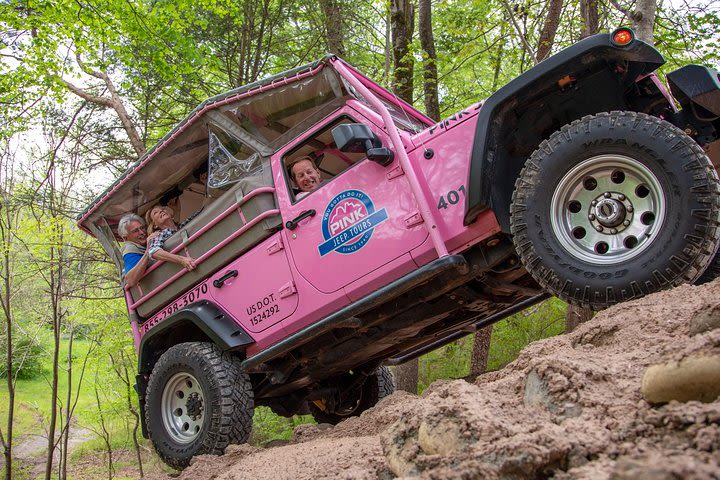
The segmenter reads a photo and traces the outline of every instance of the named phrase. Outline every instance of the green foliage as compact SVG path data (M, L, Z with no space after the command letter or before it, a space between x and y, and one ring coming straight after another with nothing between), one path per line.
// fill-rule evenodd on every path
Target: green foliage
M257 446L264 446L269 442L275 440L289 440L295 427L302 424L315 423L311 415L304 416L282 417L275 414L267 407L256 407L254 411L252 434L252 443Z
M566 304L557 298L552 298L494 324L488 358L488 371L500 369L515 359L524 347L535 341L564 333L565 327L565 314ZM441 379L456 379L466 377L469 373L470 361L473 345L473 336L470 335L427 354L420 358L418 387L421 392L434 381Z
M27 336L20 336L20 338L13 341L12 368L11 377L19 379L31 379L42 375L45 371L46 354L42 346L34 338ZM0 365L0 378L7 378L7 365L5 360L7 357L7 342L4 341L0 343L0 358L2 362Z
M540 304L529 308L494 325L488 361L488 370L498 370L514 360L525 346L535 341L564 333L565 327L565 316L566 304L557 298L552 298Z

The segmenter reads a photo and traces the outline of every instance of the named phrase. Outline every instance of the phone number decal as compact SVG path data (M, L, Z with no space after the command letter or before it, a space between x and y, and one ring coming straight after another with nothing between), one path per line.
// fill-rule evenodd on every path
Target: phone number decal
M148 321L141 326L143 333L146 333L148 330L156 325L179 310L198 300L202 294L206 294L208 290L207 282L205 282L193 288L177 300L163 309Z

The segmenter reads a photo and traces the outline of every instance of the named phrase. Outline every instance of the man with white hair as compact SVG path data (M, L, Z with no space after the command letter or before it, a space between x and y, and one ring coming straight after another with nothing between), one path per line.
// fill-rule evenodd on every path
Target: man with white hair
M146 253L147 232L144 220L139 216L135 214L127 214L120 219L118 226L118 233L122 238L124 242L122 252L125 270L124 271L124 279L127 284L132 287L136 286L151 261Z

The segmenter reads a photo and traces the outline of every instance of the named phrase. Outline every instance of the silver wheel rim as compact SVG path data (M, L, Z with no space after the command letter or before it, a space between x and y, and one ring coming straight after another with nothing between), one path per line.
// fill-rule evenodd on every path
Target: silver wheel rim
M161 407L161 413L163 424L170 437L179 444L188 444L197 438L201 432L205 410L205 399L199 383L194 376L187 373L179 373L172 376L166 384L162 394Z
M574 257L584 262L603 265L615 264L635 258L648 248L662 227L666 212L665 193L653 172L639 161L623 155L599 155L583 161L567 173L560 181L551 200L551 222L554 233L564 248Z

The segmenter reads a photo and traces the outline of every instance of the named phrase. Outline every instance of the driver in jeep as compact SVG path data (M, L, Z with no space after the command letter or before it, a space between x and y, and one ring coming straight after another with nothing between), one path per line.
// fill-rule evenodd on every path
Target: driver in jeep
M319 187L322 183L321 174L310 157L306 156L301 158L290 166L290 171L291 177L297 186L302 191L295 197L299 199L306 195L313 190Z

